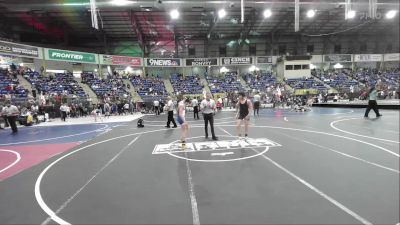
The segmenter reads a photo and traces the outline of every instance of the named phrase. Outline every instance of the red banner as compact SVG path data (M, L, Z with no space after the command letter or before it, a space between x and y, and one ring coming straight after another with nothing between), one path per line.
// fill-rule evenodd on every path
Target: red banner
M100 61L101 59L101 64L112 65L119 65L136 66L142 66L142 59L137 57L120 56L112 55L102 55Z

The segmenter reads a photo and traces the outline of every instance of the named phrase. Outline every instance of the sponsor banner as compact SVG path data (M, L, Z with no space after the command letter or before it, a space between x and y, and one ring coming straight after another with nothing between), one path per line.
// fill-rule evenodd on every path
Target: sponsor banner
M364 54L360 55L354 55L354 61L357 62L379 62L383 60L383 56L380 54Z
M218 58L188 58L190 59L185 59L185 65L188 66L218 66Z
M136 57L121 56L111 55L99 55L100 59L100 64L107 65L117 65L136 66L142 66L142 58Z
M384 57L384 61L400 61L400 53L393 53L389 54L385 54Z
M41 52L41 48L37 47L24 45L7 42L0 41L0 54L5 54L17 56L33 58L43 58Z
M270 140L265 138L256 138L254 139L250 138L245 140L235 140L217 141L197 142L191 143L187 143L185 147L185 152L213 151L221 151L230 150L251 148L272 147L282 146L281 145ZM170 144L162 144L156 145L154 149L152 154L160 154L171 153L182 152L182 147L180 143L174 143Z
M179 67L181 66L181 62L180 59L175 58L169 59L163 58L165 59L159 58L146 58L146 66L153 67Z
M324 62L351 62L352 60L352 55L348 54L342 54L340 55L324 55L323 60L324 58Z
M80 52L51 49L45 49L45 59L47 60L62 61L66 61L84 63L98 64L98 54Z
M221 65L249 65L253 64L253 57L223 57L225 58L221 58Z
M257 57L257 64L272 64L272 57L270 56L264 56L260 57Z

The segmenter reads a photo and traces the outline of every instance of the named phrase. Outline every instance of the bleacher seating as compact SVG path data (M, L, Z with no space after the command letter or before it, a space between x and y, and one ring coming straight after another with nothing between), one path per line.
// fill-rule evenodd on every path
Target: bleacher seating
M76 81L71 73L57 73L53 75L46 76L42 76L37 72L25 72L24 76L31 84L34 87L40 92L44 94L58 94L75 95L79 97L85 97L86 94Z
M170 80L171 83L174 89L175 93L186 94L201 94L204 86L200 84L200 79L199 77L194 75L184 76L180 74L172 74Z
M98 79L95 75L95 74L88 72L83 72L81 75L82 78L82 82L85 83L94 91L96 95L100 97L104 97L105 95L110 96L118 96L120 97L125 95L129 96L131 94L125 90L124 85L122 78L118 78Z
M372 69L367 69L357 72L353 73L352 76L353 77L362 83L367 84L365 85L371 86L375 85L379 80L382 85L388 86L386 87L390 90L395 90L399 88L400 77L400 73L399 69L390 70L384 71L379 71L375 69L371 70Z
M246 74L242 75L242 77L246 82L252 90L262 91L266 91L268 87L276 86L277 82L277 81L276 77L273 77L271 73L262 73L258 75L248 74Z
M311 77L309 78L290 78L285 80L286 83L291 87L296 90L299 89L315 89L321 91L325 91L329 89L326 87L320 82L314 79Z
M133 86L144 101L151 101L154 99L163 99L167 97L168 93L165 87L163 80L158 78L145 78L138 76L132 76L131 75L130 80Z
M244 92L245 90L238 79L237 74L236 72L229 72L224 75L217 77L215 77L207 76L207 81L209 85L210 89L213 94L216 93L238 92Z
M13 78L11 74L6 70L1 70L0 68L0 95L4 96L5 95L9 94L13 98L26 98L28 95L28 90L27 90L20 86L17 78Z
M356 80L350 77L349 71L344 70L344 71L339 72L331 71L324 71L326 72L318 71L313 71L312 74L318 78L331 87L344 92L348 92L350 91L350 87L354 87L358 86L359 82Z

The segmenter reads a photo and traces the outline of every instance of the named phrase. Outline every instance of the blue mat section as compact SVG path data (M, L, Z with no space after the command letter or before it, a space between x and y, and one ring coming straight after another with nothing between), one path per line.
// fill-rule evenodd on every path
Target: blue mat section
M111 127L116 125L116 123L110 123L106 124L92 124L72 125L50 126L46 127L40 126L24 127L20 127L18 133L12 135L9 129L0 131L0 146L13 145L39 144L48 143L61 143L74 142L85 141L93 138Z

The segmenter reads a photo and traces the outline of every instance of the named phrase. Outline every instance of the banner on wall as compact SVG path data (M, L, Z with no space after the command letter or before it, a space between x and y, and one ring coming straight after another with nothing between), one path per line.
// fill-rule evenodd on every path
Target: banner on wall
M41 52L41 48L37 47L24 45L7 42L0 41L0 54L7 54L17 56L33 58L43 58Z
M400 61L400 53L392 53L390 54L384 54L384 61Z
M221 65L249 65L253 64L253 57L223 57L225 58L221 58Z
M379 62L383 60L383 58L381 54L364 54L360 55L354 55L354 61L357 62Z
M257 64L272 64L272 56L259 56L261 57L257 57Z
M155 67L177 67L181 66L181 64L180 59L176 59L176 58L169 59L151 58L146 58L146 66Z
M47 60L62 61L76 62L83 63L89 63L98 64L99 60L98 59L98 54L80 52L51 49L45 49L45 59Z
M99 55L100 59L100 64L107 65L117 65L136 66L142 66L142 58L136 57L121 56L111 55Z
M341 54L339 55L324 55L323 60L324 58L324 62L351 62L352 60L352 58L350 54Z
M192 58L188 59L185 59L185 65L188 66L218 66L218 58Z

